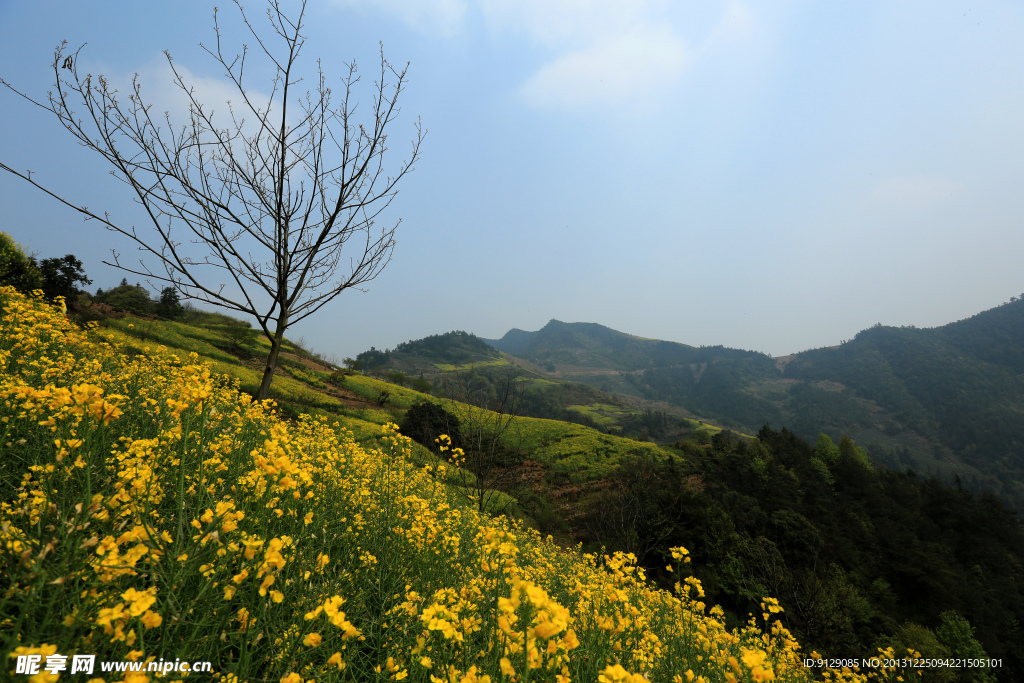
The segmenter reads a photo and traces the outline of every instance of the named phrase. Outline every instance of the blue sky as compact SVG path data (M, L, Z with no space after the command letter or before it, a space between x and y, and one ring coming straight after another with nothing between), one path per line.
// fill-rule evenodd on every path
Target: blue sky
M390 147L400 162L419 116L428 132L415 168L386 216L402 222L392 262L364 293L348 291L288 334L338 358L457 328L496 338L513 327L535 331L551 319L596 322L633 334L697 345L722 344L780 355L839 342L876 323L935 327L998 305L1024 290L1024 5L1018 2L680 2L649 0L324 0L310 2L302 69L311 74L319 57L329 78L343 75L343 62L354 59L371 79L380 40L389 61L412 65ZM0 78L38 98L51 89L53 47L64 38L74 47L87 42L79 68L126 84L136 72L158 107L180 111L162 52L166 48L208 102L219 103L232 96L220 68L197 45L213 39L212 3L0 1ZM146 230L145 217L97 156L86 151L52 118L4 89L0 94L0 161L23 170L69 199ZM77 254L97 286L114 286L125 275L100 263L113 247L130 254L131 245L9 174L0 175L0 227L41 257ZM222 4L220 20L233 51L244 41L234 4ZM268 71L253 67L252 89L269 91ZM260 2L246 6L257 27L266 26ZM355 91L367 103L370 90Z

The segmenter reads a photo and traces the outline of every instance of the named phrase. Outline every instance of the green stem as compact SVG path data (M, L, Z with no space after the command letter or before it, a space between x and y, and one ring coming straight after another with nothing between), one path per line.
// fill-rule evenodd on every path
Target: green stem
M178 476L177 489L178 511L178 526L177 537L181 539L183 532L184 500L183 493L185 470L185 452L187 444L187 436L188 432L186 428L184 419L181 419L181 426L182 433L181 440L181 448L179 454Z

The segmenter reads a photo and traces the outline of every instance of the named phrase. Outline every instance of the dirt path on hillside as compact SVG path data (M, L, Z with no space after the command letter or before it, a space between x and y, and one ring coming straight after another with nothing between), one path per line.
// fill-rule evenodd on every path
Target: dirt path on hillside
M363 409L377 406L372 401L346 388L328 384L326 389L319 388L291 375L279 363L274 372L275 376L286 377L298 383L312 391L332 397L347 407ZM332 372L334 368L320 364L310 359L302 358L293 353L281 352L278 358L285 358L299 362L309 369L322 372ZM265 367L265 361L257 358L253 358L243 362L243 364L261 373Z
M313 370L323 372L332 372L338 369L337 367L326 365L318 362L310 358L300 356L292 353L281 351L278 356L296 361Z

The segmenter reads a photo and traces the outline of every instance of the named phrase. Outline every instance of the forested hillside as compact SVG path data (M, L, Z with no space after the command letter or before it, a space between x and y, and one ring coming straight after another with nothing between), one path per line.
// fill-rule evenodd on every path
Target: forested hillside
M881 643L915 648L929 657L945 657L953 648L939 636L956 614L968 620L989 655L1003 657L1019 672L1024 618L1024 530L1018 517L990 494L980 495L911 473L876 468L864 451L847 438L836 444L823 435L813 447L790 431L763 428L752 442L716 435L709 444L681 443L682 459L637 458L620 465L606 484L582 496L587 514L575 523L577 534L589 544L628 549L649 566L659 566L665 548L680 543L692 548L692 569L713 601L737 619L755 608L762 593L777 595L800 641L832 656L855 656ZM925 680L958 680L951 673L932 671Z
M809 440L822 431L836 439L848 434L880 461L898 470L909 467L922 474L938 476L949 482L960 481L973 490L993 492L1019 509L1024 509L1024 301L1015 297L1005 304L962 321L931 329L876 326L839 345L774 359L762 353L718 347L695 347L634 337L596 324L551 322L538 332L510 331L504 338L490 342L498 349L521 356L552 377L586 383L603 390L670 403L716 424L752 433L765 424L789 429Z
M1024 300L1016 300L950 325L932 329L877 326L861 332L853 340L838 347L799 353L784 367L784 378L813 386L828 382L841 387L832 403L817 420L832 433L841 429L863 442L873 443L876 456L896 464L959 475L968 485L994 491L1020 508L1024 505ZM843 411L840 402L847 397L863 399L864 409ZM806 433L811 426L808 411L803 411L801 423L792 425Z

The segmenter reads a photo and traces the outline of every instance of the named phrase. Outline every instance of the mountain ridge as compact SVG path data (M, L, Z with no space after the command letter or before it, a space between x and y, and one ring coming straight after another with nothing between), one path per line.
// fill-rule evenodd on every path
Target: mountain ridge
M810 440L820 431L837 437L848 434L888 467L908 468L952 480L959 477L978 489L997 493L1020 510L1024 508L1024 299L1013 298L1008 302L957 321L929 328L874 325L838 345L810 349L774 359L765 353L718 346L693 347L679 342L645 339L595 323L565 323L554 319L535 333L513 328L499 340L483 340L544 370L551 377L588 384L608 392L670 403L735 430L755 431L763 424L786 426Z

